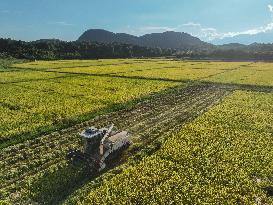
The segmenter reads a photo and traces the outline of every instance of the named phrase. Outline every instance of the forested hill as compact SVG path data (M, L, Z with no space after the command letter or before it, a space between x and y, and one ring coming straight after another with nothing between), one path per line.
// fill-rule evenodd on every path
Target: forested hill
M75 41L71 42L67 42L54 39L50 40L50 39L41 40L30 42L19 41L8 39L0 39L0 56L8 56L16 58L29 59L42 59L46 60L67 59L87 59L110 58L120 58L143 57L158 57L170 55L175 52L169 49L153 48L143 47L135 45L122 44L112 43L101 43L81 42Z
M160 57L171 56L174 58L190 59L223 60L262 60L273 61L273 44L252 44L247 46L240 44L228 44L220 46L214 46L209 49L204 49L203 47L191 49L185 49L181 50L177 49L170 49L146 47L135 45L115 43L105 43L72 41L72 42L61 41L56 39L47 39L30 42L19 41L8 39L0 39L0 57L11 57L23 59L51 60L64 59L90 59L109 58L113 58L154 57Z
M131 35L124 33L115 33L100 29L90 29L85 32L79 37L78 41L108 43L123 43L142 46L155 48L158 47L167 49L168 48L180 50L200 50L200 49L204 50L211 49L213 45L202 41L198 38L194 37L189 34L182 32L177 32L169 31L161 33L157 33L147 34L139 37Z

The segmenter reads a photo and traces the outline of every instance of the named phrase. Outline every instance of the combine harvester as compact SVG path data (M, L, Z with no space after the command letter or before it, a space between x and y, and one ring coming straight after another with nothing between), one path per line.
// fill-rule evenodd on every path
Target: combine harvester
M119 131L114 128L114 125L112 125L108 128L104 128L98 129L94 127L91 127L83 131L80 135L83 141L83 152L79 150L73 150L68 152L67 157L70 162L74 163L80 161L85 162L89 168L91 172L96 171L94 172L99 172L103 170L107 165L106 161L111 160L119 156L122 151L130 146L131 142L129 139L129 134L125 131Z

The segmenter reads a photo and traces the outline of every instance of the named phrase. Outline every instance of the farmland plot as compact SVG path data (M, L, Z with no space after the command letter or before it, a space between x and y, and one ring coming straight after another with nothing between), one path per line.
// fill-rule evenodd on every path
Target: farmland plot
M137 105L131 109L114 113L114 114L90 121L67 130L23 143L13 147L2 149L1 162L2 179L1 188L4 192L9 193L14 192L10 196L13 201L24 198L32 198L40 203L44 201L51 203L55 203L65 197L63 189L73 191L78 184L86 179L86 173L82 170L75 169L70 167L65 160L65 154L69 150L81 146L77 135L80 130L89 125L103 126L112 123L123 129L128 130L132 136L137 149L145 148L145 144L152 142L161 136L175 131L176 127L198 115L206 110L211 106L216 103L229 92L218 88L214 86L191 86L187 88L179 87L171 89L164 94L156 95L151 99ZM39 185L36 184L41 178L43 179ZM126 157L134 155L133 151ZM23 194L31 192L26 196Z
M178 83L142 80L142 81L102 77L66 75L52 73L36 72L33 71L21 74L21 72L5 73L0 73L1 79L0 87L1 91L0 96L0 117L1 121L0 130L0 142L7 143L12 143L17 140L16 136L22 135L26 135L34 133L38 130L41 132L59 127L65 124L70 124L74 122L80 121L84 118L88 118L88 115L93 116L97 112L103 109L110 109L114 110L118 105L170 87Z
M32 64L33 63L15 65L15 67L27 69L44 70L44 71L60 73L81 73L93 75L105 75L127 77L137 77L158 79L175 80L199 80L211 76L229 71L235 70L250 63L246 62L224 63L225 64L224 68L222 62L201 62L167 61L157 60L159 61L149 60L144 61L128 60L126 64L126 62L121 62L117 60L104 60L103 63L96 64L94 61L90 61L90 65L85 67L85 62L82 67L78 64L73 65L72 62L67 61L66 65L62 63L63 64L52 65L52 67L43 61Z
M195 204L199 203L206 204L216 204L220 203L229 204L252 204L256 202L267 204L271 204L273 201L270 197L272 186L273 142L272 144L273 116L272 108L273 100L273 94L263 94L237 91L222 103L183 128L179 133L169 138L157 153L142 160L140 164L129 167L109 181L105 181L101 187L92 191L89 195L81 204L171 204Z
M111 60L37 61L0 68L0 118L1 147L0 160L0 199L15 204L56 204L60 203L71 204L81 203L102 204L143 204L161 204L182 202L211 203L222 202L252 204L252 202L270 203L271 199L267 195L271 187L271 168L272 148L269 140L272 135L272 72L272 63L238 62L213 62L181 61L158 59L117 59ZM66 161L65 157L68 149L81 149L81 144L78 133L88 126L94 125L98 127L106 126L113 123L122 130L128 130L134 144L116 160L109 164L107 170L99 176L90 175L83 165L73 166Z

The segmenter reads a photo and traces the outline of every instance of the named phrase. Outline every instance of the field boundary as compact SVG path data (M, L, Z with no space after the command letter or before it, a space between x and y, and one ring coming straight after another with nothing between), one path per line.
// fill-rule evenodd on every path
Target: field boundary
M273 92L273 86L260 85L233 83L224 83L205 80L205 79L209 78L207 77L206 77L194 80L186 79L176 80L178 79L160 78L154 78L138 76L129 76L117 75L114 73L100 74L96 74L80 72L75 72L57 71L59 72L48 70L42 70L31 68L22 68L22 70L28 70L46 72L53 73L66 74L70 74L72 75L68 77L79 76L84 76L103 77L116 78L127 79L146 80L157 81L174 82L178 83L195 84L203 84L220 85L224 88L228 89L241 90L247 90L257 92ZM210 76L209 77L219 75L227 72L236 70L242 67L243 66L239 66L237 67L232 69L226 70L220 73L214 74ZM248 66L253 64L256 62L251 63L244 66ZM20 83L20 81L16 82L11 82L14 83ZM154 69L152 68L151 68L147 70L149 70ZM155 68L156 69L163 69L161 68ZM38 81L40 80L38 79L34 79ZM130 72L134 72L135 70L134 71L130 71ZM60 78L62 77L61 75Z

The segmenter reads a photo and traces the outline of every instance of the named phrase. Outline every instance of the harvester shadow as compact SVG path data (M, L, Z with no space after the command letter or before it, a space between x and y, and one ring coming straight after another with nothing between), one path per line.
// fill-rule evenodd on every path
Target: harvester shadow
M101 174L97 173L90 173L87 167L83 163L79 163L75 165L70 164L58 170L51 173L46 174L42 177L35 181L30 187L31 198L35 203L42 204L59 204L76 190L83 186L86 182L93 180Z
M107 167L101 172L90 171L90 167L88 165L81 161L74 163L70 163L66 166L62 168L47 174L37 180L29 187L31 195L31 199L36 203L41 204L48 204L52 205L59 204L76 191L83 187L87 183L95 180L99 177L104 173L120 165L120 159L122 158L122 154L110 162L108 161ZM94 187L99 186L99 182L96 186L95 184Z

